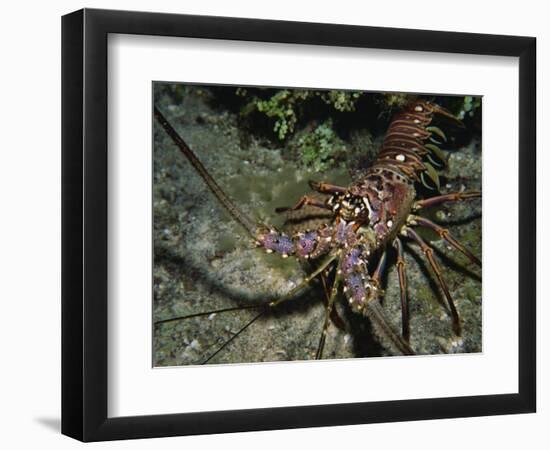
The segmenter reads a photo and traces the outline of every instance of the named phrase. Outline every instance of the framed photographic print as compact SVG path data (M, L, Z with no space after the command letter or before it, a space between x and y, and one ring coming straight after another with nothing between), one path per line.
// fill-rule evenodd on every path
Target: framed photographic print
M95 10L81 10L63 17L63 349L62 432L83 441L214 433L531 412L535 410L535 38L228 18Z
M458 251L475 267L480 267L481 239L481 97L416 95L351 91L192 85L155 82L153 103L160 130L155 132L153 173L154 273L154 366L283 361L425 354L481 352L481 274L462 268L444 276L442 265L432 255L433 250L414 228L420 227L435 233L448 250ZM422 213L439 215L439 222L459 222L462 242ZM183 132L203 147L200 158L194 153L170 123L184 124ZM383 142L364 127L367 120L383 128ZM456 132L448 137L436 124L439 120ZM439 286L431 286L425 270L430 267ZM418 245L407 250L418 252L409 258L403 249L407 241ZM461 209L443 210L441 204L459 202ZM207 170L200 160L207 161L210 153L215 160ZM408 289L415 300L411 320ZM227 179L227 194L217 181ZM462 298L459 313L453 297ZM190 159L191 164L184 164L180 151ZM230 221L218 204L227 207ZM335 301L342 292L347 302ZM456 110L457 117L442 105ZM209 186L213 195L204 198Z

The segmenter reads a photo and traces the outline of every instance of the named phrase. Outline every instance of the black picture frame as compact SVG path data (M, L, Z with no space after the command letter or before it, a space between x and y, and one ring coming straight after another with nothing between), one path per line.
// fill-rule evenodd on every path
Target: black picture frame
M83 441L92 441L307 427L403 421L536 412L536 46L536 38L525 37L446 32L232 18L84 9L62 17L62 433ZM519 58L519 265L518 319L519 335L519 393L457 397L257 409L111 418L107 416L108 383L107 332L107 192L107 38L109 33L285 43L487 55L514 56Z

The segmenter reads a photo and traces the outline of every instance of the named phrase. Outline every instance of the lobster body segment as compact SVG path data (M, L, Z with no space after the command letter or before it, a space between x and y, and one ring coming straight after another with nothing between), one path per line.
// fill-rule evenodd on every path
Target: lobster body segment
M429 146L434 150L435 146L432 142L427 148L424 142L432 137L433 131L437 130L442 133L438 128L431 128L427 126L432 122L434 112L451 118L456 122L460 123L451 113L439 106L423 100L416 100L408 105L405 109L394 116L384 140L378 157L371 168L356 182L349 189L349 193L356 198L362 198L369 211L369 224L376 234L378 246L383 246L397 234L406 221L408 215L411 211L416 195L414 184L428 168L423 158L430 153Z
M388 241L394 238L400 228L404 224L415 198L415 189L413 183L393 168L378 166L368 171L364 177L350 187L350 194L356 197L361 198L369 212L368 219L368 226L372 228L376 238L376 246L381 247L386 245Z

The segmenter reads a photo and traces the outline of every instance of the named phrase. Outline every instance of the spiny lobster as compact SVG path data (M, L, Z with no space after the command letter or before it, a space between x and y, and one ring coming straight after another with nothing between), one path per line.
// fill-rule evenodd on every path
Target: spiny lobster
M452 247L462 253L473 263L481 267L481 261L445 228L418 214L422 209L448 202L461 201L481 197L481 192L476 191L451 193L418 200L415 185L419 181L425 182L432 169L431 163L441 158L441 152L436 145L434 137L447 139L441 129L431 124L435 116L441 116L463 127L461 122L444 108L427 100L415 99L393 117L377 158L371 166L351 185L343 187L323 182L309 182L312 189L327 196L325 201L313 196L303 196L292 209L296 211L308 205L332 212L331 222L317 229L298 232L290 235L254 221L240 210L218 185L197 157L155 105L154 116L172 140L191 163L215 196L231 215L248 233L259 247L270 253L276 253L285 258L291 256L302 260L319 261L314 271L285 295L266 304L233 307L191 315L197 316L243 309L261 308L260 312L251 319L241 331L247 328L268 311L293 298L316 278L333 271L333 282L327 298L323 329L316 352L316 359L322 358L326 336L338 294L342 290L353 312L368 317L398 351L406 355L416 354L410 345L409 312L406 270L402 240L411 240L419 246L434 274L444 294L451 315L454 334L461 336L461 321L440 266L434 256L432 247L415 231L416 227L428 228L435 232ZM381 278L386 266L388 246L393 246L397 253L397 267L401 296L401 333L396 332L385 317L379 303L382 294ZM204 362L208 362L237 336L239 332L227 341ZM158 321L159 324L182 318Z

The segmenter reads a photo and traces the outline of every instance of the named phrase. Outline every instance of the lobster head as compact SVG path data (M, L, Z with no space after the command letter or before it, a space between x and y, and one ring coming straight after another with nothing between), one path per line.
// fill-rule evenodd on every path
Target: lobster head
M369 210L368 205L363 197L346 192L347 193L337 193L328 198L326 204L334 213L336 215L347 222L354 222L358 224L368 223L369 219Z

